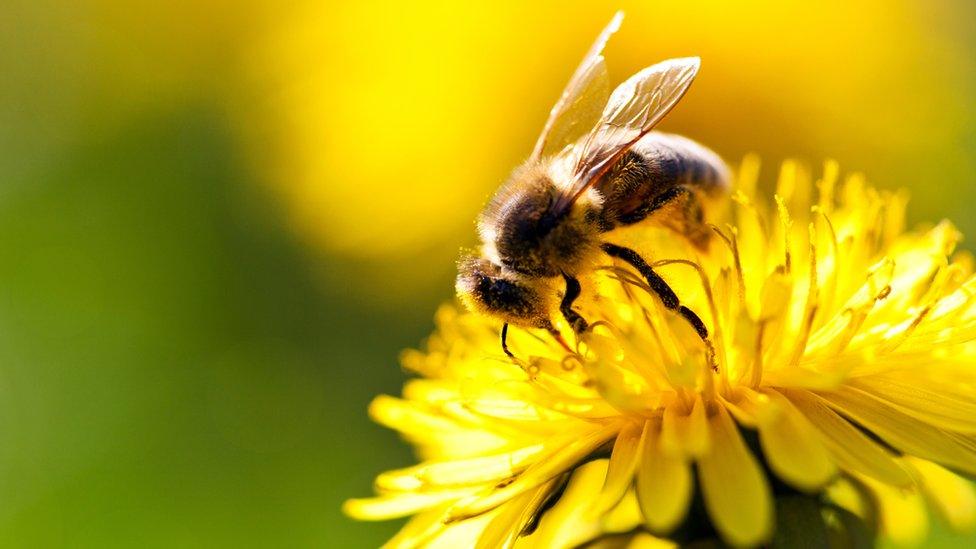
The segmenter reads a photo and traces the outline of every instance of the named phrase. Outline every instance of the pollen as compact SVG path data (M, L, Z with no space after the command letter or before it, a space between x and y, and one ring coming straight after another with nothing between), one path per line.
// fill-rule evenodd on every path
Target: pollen
M970 255L955 251L961 235L948 221L906 232L904 193L876 190L857 175L842 179L833 161L815 179L795 163L784 163L772 192L758 191L759 161L749 157L740 165L732 198L709 214L713 239L704 251L657 227L633 227L612 236L641 253L707 325L711 338L706 344L680 316L666 309L636 271L608 260L582 279L589 288L577 306L592 328L576 341L569 326L559 327L575 347L568 352L547 333L513 328L508 337L515 362L502 354L498 322L447 304L436 313L437 328L424 349L404 352L403 365L417 376L406 383L401 397L380 396L370 405L371 417L400 433L417 449L421 463L377 476L375 497L347 501L345 512L364 521L412 516L388 547L570 547L612 539L673 539L692 531L734 545L758 545L772 540L785 497L817 501L827 528L845 530L852 516L899 543L918 543L927 535L927 507L957 531L976 527L976 495L962 475L976 475L976 280Z

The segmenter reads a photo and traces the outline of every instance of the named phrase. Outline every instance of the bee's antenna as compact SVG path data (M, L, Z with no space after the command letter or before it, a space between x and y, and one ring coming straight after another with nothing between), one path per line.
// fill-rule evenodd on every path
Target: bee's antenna
M505 354L511 359L517 361L517 360L513 353L509 349L507 343L507 337L509 324L507 322L503 324L501 332L501 342L502 348Z
M509 326L509 323L505 322L502 327L500 338L503 351L511 360L517 364L522 365L522 361L515 356L510 350L507 343L507 338ZM577 354L568 344L559 331L549 323L544 327L567 352L574 355Z

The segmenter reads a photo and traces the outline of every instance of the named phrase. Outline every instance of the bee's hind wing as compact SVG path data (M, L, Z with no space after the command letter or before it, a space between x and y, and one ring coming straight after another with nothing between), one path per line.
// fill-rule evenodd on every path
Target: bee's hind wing
M619 29L624 14L618 11L610 22L602 31L570 79L556 103L551 110L546 123L534 147L532 158L536 160L560 151L565 147L583 136L599 119L610 92L609 79L602 51L610 36Z

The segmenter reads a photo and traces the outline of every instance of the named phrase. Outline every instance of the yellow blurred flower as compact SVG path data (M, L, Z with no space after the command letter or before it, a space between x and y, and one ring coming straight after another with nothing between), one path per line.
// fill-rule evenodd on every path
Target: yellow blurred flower
M947 221L917 233L903 231L905 195L874 190L855 175L838 184L838 167L830 162L816 184L793 162L782 165L773 201L757 190L758 162L743 162L735 191L707 253L697 254L667 230L650 226L610 235L651 259L680 296L705 319L713 335L718 372L710 370L703 343L682 320L663 308L635 271L607 263L586 279L581 313L597 322L571 355L548 337L516 329L509 344L522 364L512 364L500 351L497 322L446 305L437 315L438 328L424 350L404 353L403 364L421 377L407 382L402 398L378 397L369 410L377 421L401 432L419 450L420 465L381 474L376 480L377 497L347 501L346 512L363 520L415 515L389 546L509 546L566 547L610 536L639 536L640 543L655 544L693 519L707 520L725 543L752 546L772 539L778 502L789 495L817 498L826 523L843 531L842 514L854 514L898 542L920 542L927 530L924 502L956 530L971 529L976 521L976 500L971 485L953 471L976 475L976 281L970 256L953 252L960 235Z
M595 36L617 8L627 12L627 23L607 46L610 79L616 82L661 59L700 55L704 66L692 89L659 129L689 135L729 159L756 148L776 159L795 152L812 159L837 151L841 161L893 185L930 189L932 174L938 174L941 193L917 193L916 212L951 212L961 224L975 193L967 184L976 167L971 135L976 123L974 66L968 21L976 19L976 2L933 6L925 1L731 2L564 1L522 2L450 2L431 0L405 3L366 1L277 3L254 18L265 25L239 41L239 81L228 92L229 114L254 173L280 197L291 228L310 248L326 255L329 276L351 264L361 267L343 283L371 305L392 310L415 306L443 285L458 247L476 243L472 221L486 199L530 151L550 109ZM391 271L399 283L388 284ZM947 204L946 194L960 199ZM432 274L431 265L446 267Z

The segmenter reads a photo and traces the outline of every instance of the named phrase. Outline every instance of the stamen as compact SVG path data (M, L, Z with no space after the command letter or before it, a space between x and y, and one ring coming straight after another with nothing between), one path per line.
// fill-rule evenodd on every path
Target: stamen
M596 268L596 270L603 270L612 273L611 278L620 282L623 284L628 284L643 288L649 291L650 287L640 278L631 271L622 267L614 266L601 266Z
M775 194L777 198L781 197L785 200L791 200L797 187L798 171L798 166L795 160L784 160L780 167L779 177L777 179Z
M801 359L807 343L818 307L817 299L819 290L818 286L817 259L815 240L816 234L814 224L811 222L808 226L810 263L809 268L809 287L803 322L789 364L790 367L795 367Z
M708 362L712 370L724 372L727 365L724 346L722 342L722 327L710 284L707 275L701 265L693 261L684 259L674 259L656 261L652 266L666 266L672 264L681 264L689 266L695 269L699 276L708 304L713 323L713 333L711 337L703 338L709 358ZM705 376L706 388L710 391L714 389L710 374ZM718 344L711 342L712 337ZM720 356L716 356L716 347ZM721 362L721 366L715 361Z
M574 355L564 355L560 361L560 365L563 370L568 372L574 370L579 363L579 358Z
M660 365L661 372L655 374L668 376L668 364L677 364L681 354L676 347L672 338L662 338L659 330L651 316L649 308L640 303L632 290L637 287L649 295L656 295L645 281L627 269L615 266L601 266L596 269L611 272L610 278L619 282L622 290L634 307L637 307L656 344L649 347L658 351L658 360L649 362ZM648 376L648 372L644 371L643 375Z
M833 250L836 256L839 249L839 243L836 232L832 223L826 211L818 207L814 207L812 210L817 213L820 213L827 225L830 233L833 246Z
M788 274L791 270L791 240L790 235L792 227L792 222L784 200L780 195L775 195L775 200L777 204L778 213L784 235L785 264L785 269Z
M678 353L674 346L674 342L669 339L662 338L661 333L651 317L650 313L646 308L641 308L643 318L657 345L655 347L659 352L661 368L666 378L670 377L668 370L669 365L677 364L678 360Z
M754 360L752 365L750 381L750 387L757 388L760 384L763 373L763 347L762 343L766 325L766 321L762 320L758 323L754 351Z
M724 234L719 227L713 224L709 223L708 227L728 245L732 245L730 240L729 237Z
M754 196L761 164L760 158L754 154L748 154L743 159L740 165L738 176L736 179L737 187L748 196Z
M737 239L738 232L736 227L726 224L731 236L726 236L717 226L711 225L711 227L722 239L729 247L733 256L734 266L736 274L738 294L739 310L745 310L745 285Z
M814 223L810 222L808 226L809 252L810 261L809 268L809 286L808 299L813 300L816 298L819 290L818 283L818 270L816 239L816 229Z
M893 337L884 345L879 350L878 354L884 354L889 353L895 350L907 340L909 339L912 334L933 309L936 303L931 303L923 308L911 321L906 327L902 328L902 324L897 325L888 331L899 337Z
M815 183L819 193L819 205L814 207L817 210L828 212L832 210L834 202L834 192L839 173L839 163L834 160L826 160L824 164L823 177Z
M976 298L976 278L969 278L958 288L950 294L942 298L934 309L933 315L933 319L940 319L946 316L951 317L945 321L947 322L951 319L955 319L971 310L971 304Z
M839 243L836 232L830 218L824 209L818 206L814 206L813 211L820 214L827 227L830 236L831 250L832 253L831 258L833 262L832 269L828 274L829 277L821 301L826 311L832 311L832 306L834 302L838 276L843 260L839 251Z
M734 202L754 215L756 225L761 235L761 242L769 242L769 228L765 218L749 197L740 191L737 191L732 194L731 198ZM739 223L741 226L743 222L740 216Z
M944 295L946 286L950 283L955 270L944 261L932 266L931 271L925 278L920 280L914 284L912 289L913 297L913 301L917 303L930 303L938 300L940 295Z

